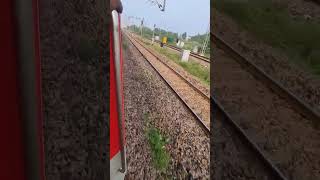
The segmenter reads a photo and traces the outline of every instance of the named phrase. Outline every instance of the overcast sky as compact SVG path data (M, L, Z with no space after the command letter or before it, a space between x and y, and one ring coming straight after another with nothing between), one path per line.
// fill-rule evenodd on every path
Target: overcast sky
M167 0L165 12L160 11L157 5L152 4L147 0L122 0L123 8L123 14L122 16L123 22L126 22L128 16L133 16L143 18L145 18L144 25L152 28L154 23L156 26L170 31L177 32L181 34L186 31L188 35L202 34L206 33L209 23L210 19L210 0ZM136 24L140 23L139 20L132 20ZM159 2L163 2L163 0L158 0Z

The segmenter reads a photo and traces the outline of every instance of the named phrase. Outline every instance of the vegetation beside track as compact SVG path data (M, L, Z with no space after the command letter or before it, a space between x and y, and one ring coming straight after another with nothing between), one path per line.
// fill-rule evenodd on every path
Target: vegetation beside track
M158 52L174 62L179 65L185 70L192 75L198 78L202 82L207 85L210 85L210 72L209 68L204 67L198 63L192 61L184 62L181 61L181 56L180 58L179 54L173 53L169 51L165 48L162 48L156 43L152 45L151 44L151 43L145 40L142 40L143 43L150 47L151 47Z
M123 49L126 50L128 49L128 43L126 39L123 39L122 41Z
M252 33L257 37L279 50L284 51L292 61L305 67L315 74L320 75L320 26L319 22L315 22L302 17L292 17L289 12L287 2L283 1L259 0L260 1L252 0L241 1L227 0L220 0L215 3L215 8L231 17L242 27Z
M144 120L146 123L146 134L151 150L152 157L155 168L161 172L165 172L168 168L170 160L170 156L165 147L168 144L169 140L169 139L164 137L157 128L156 128L150 123L149 114L145 114L144 116Z
M183 49L186 49L192 51L195 46L196 46L199 48L199 52L200 51L207 35L205 34L197 34L199 35L191 36L190 40L186 41L184 39L184 45ZM178 33L173 32L164 30L159 28L155 28L154 36L162 36L159 38L162 38L164 34L165 35L168 37L168 41L167 43L171 45L176 46L176 40L179 36ZM147 27L143 27L143 38L150 39L151 41L153 33L152 29L151 29ZM128 28L131 30L131 31L140 36L141 34L140 28L134 25L133 25ZM204 56L210 58L210 43L209 43L206 49Z

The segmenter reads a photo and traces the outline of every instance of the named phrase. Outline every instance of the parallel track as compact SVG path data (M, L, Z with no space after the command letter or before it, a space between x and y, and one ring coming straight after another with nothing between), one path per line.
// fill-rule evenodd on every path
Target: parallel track
M210 59L204 56L199 55L192 52L191 51L190 55L195 58L203 61L210 64ZM178 51L181 52L181 48L175 47L177 46L169 45L164 45L170 48Z
M253 152L262 163L268 173L278 180L287 180L287 179L281 172L257 145L246 133L231 117L220 103L218 100L213 97L211 97L211 107L213 116L212 117L214 118L212 122L210 123L214 123L218 121L222 121L220 122L227 125L227 126L231 126L231 128L235 131L238 136L237 137L241 139L241 141L245 143L249 149ZM221 117L224 119L218 119L220 118L215 119L217 117ZM216 137L211 137L214 138Z
M192 52L190 52L190 56L194 57L194 58L203 62L207 64L210 64L210 58L203 56L200 55ZM164 46L171 48L173 50L180 52L182 51L182 49L178 47L171 45L165 44ZM160 44L160 41L154 41L156 42Z
M248 74L252 75L257 82L261 82L269 91L263 90L266 94L273 94L280 99L282 98L289 106L292 109L299 114L303 115L306 119L317 125L319 124L320 117L319 113L301 99L293 94L274 79L272 78L261 69L247 59L225 42L217 35L213 33L211 33L213 40L214 45L224 52L226 56L231 57L230 60L224 59L226 60L220 59L219 63L224 63L225 65L217 68L225 68L215 75L219 77L217 80L222 82L227 81L221 84L220 90L225 91L229 91L233 90L236 92L244 92L245 88L234 88L238 85L236 81L234 85L231 78L233 74L237 76L238 81L240 81L240 69L244 70L243 72L247 71L247 75ZM242 120L237 120L237 123L242 123L242 127L250 127L250 123L254 126L260 126L259 118L263 118L268 117L272 119L272 116L264 115L260 117L253 115L246 118L251 119L250 122ZM291 178L292 174L288 173L288 169L283 168L283 164L286 161L282 159L278 159L269 151L265 151L268 153L268 157L272 158L278 161L279 167L282 167L281 172L277 170L283 179L286 177L281 174L285 172L287 176ZM246 104L251 102L250 99L242 101L240 97L244 99L248 99L251 95L249 90L244 96L238 95L239 99L238 100L236 95L234 99L226 97L225 101L230 101L231 99L234 104L240 103ZM242 107L236 112L241 118L245 118L246 116L246 112L251 110L254 111L259 109L257 108L248 107L246 108ZM279 123L279 127L282 127L284 132L290 131L290 127L286 128L286 124L291 120L291 118L285 119L277 119ZM261 102L262 101L256 100L252 106L257 106L256 102L260 102L259 106L263 107L267 110L270 104ZM229 77L223 76L223 71L234 71L235 73L231 73ZM263 129L256 128L252 128L251 131L258 131ZM248 85L249 80L240 82L245 84L243 85ZM266 129L271 128L276 126L269 125L271 126L264 126ZM271 137L264 137L270 142L275 142L269 138ZM229 88L225 88L225 86L229 87L229 83L227 86L227 82L231 83ZM287 133L286 137L291 137L291 134ZM230 111L227 109L221 111L225 112ZM277 109L280 105L280 104L273 108ZM287 107L284 103L281 107ZM230 93L226 93L225 96L230 95ZM261 93L263 91L259 88L260 92ZM241 66L233 66L236 64ZM263 135L268 136L268 133ZM301 145L302 150L304 145ZM233 60L235 62L230 64ZM277 101L275 98L273 101ZM302 144L304 142L299 142ZM259 148L258 146L254 148ZM289 168L292 167L288 165ZM231 68L227 68L227 66ZM257 95L253 95L254 97ZM260 123L264 125L266 124ZM314 161L311 163L315 163Z
M217 113L221 114L224 118L223 122L229 124L236 132L247 145L250 149L259 158L266 169L274 178L281 180L287 180L272 162L271 160L267 158L258 146L248 137L244 131L238 124L233 121L231 117L224 109L218 101L212 97L210 99L211 105L211 109L215 110L213 114ZM149 62L145 56L133 42L134 40L130 38L129 39L132 43L145 58L147 61L151 66L166 83L177 96L191 112L193 115L206 131L210 136L210 129L204 125L202 120L199 117L173 88L168 82L153 65ZM208 98L210 98L208 96L203 93L189 82L189 81L184 78L177 72L167 65L165 66L167 66L187 83L191 86L197 91L198 91ZM161 61L155 54L154 56L161 62ZM154 54L151 52L146 48L145 48L149 53ZM144 46L142 44L136 41L136 42L142 46Z
M274 91L279 95L289 101L297 111L303 114L310 119L316 120L316 124L320 122L320 114L309 105L305 103L302 99L292 93L288 90L276 80L274 79L265 72L260 68L248 60L238 52L234 49L227 43L221 39L217 34L211 33L212 36L214 41L213 43L220 48L225 52L232 57L245 69L249 72L255 77L263 82L266 86L270 88Z
M203 56L200 55L192 52L191 51L190 56L191 56L206 63L210 64L210 58ZM166 44L163 46L166 46L170 48L179 52L183 51L182 50L181 48L171 45ZM160 44L160 41L156 41L156 42Z
M204 93L196 87L189 81L185 78L179 73L171 67L165 63L160 60L158 56L157 56L146 48L141 43L136 40L135 40L127 34L126 35L130 38L128 38L131 42L137 49L146 60L157 73L164 81L168 86L183 103L195 118L199 124L208 136L210 135L210 129L192 108L182 97L170 84L163 76L159 71L147 58L141 51L137 46L135 43L139 44L142 47L151 54L164 65L179 77L187 84L199 94L203 97L209 101L210 101L210 97Z

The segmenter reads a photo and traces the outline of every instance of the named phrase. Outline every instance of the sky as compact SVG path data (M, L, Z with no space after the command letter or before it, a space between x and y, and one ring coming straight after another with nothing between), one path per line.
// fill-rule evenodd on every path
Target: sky
M149 0L121 0L123 5L122 21L126 24L128 21L128 17L131 16L142 18L144 18L144 26L152 28L155 23L157 27L174 32L181 34L187 32L188 36L191 36L199 34L203 34L207 31L210 19L210 0L166 0L166 7L165 12L160 11L158 6L149 2ZM132 19L130 20L136 24L136 25L140 25L141 21ZM163 0L158 0L158 2L163 2Z

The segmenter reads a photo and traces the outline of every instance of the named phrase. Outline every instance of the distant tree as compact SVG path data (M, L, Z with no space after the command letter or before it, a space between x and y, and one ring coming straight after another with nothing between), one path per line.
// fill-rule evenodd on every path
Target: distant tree
M186 39L187 35L187 33L185 31L182 35L182 39Z

